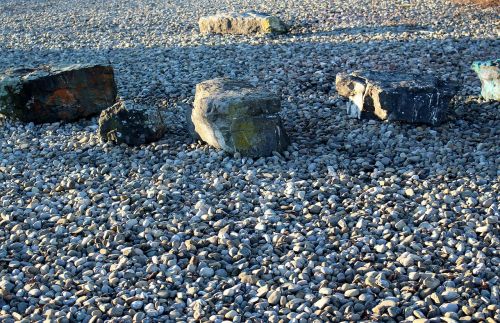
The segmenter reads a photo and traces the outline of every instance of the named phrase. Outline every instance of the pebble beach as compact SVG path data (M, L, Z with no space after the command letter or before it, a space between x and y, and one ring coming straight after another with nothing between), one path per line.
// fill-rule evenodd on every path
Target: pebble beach
M104 62L114 66L119 97L159 107L168 127L162 140L137 147L100 142L97 136L97 117L70 123L31 124L0 119L0 322L351 322L500 322L500 104L480 99L481 83L470 67L473 61L493 59L500 51L498 7L484 8L441 0L344 1L290 0L219 1L99 0L37 1L3 0L0 6L0 69L50 64ZM184 110L193 103L196 84L215 77L232 77L266 87L281 98L283 123L292 143L284 153L256 159L224 153L190 137L186 129ZM346 101L335 90L335 74L362 69L408 72L438 76L460 84L448 123L432 126L351 119L346 112ZM205 35L198 32L198 18L220 12L242 12L252 10L267 12L283 19L291 31L282 35Z

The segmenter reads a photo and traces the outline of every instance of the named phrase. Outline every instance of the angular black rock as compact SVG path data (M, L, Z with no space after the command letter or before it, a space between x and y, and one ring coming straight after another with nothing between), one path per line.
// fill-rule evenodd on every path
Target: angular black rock
M157 108L144 105L131 101L120 101L111 107L101 112L99 120L99 125L98 134L102 141L109 141L118 144L123 143L135 146L158 140L162 137L166 130L166 127L160 112Z
M113 67L106 65L89 64L85 65L71 65L59 68L51 67L45 67L34 69L21 69L9 70L0 75L0 113L4 115L21 121L39 123L63 121L72 121L94 115L111 106L116 102L117 89L114 77Z
M431 76L414 75L397 72L358 71L351 74L339 73L336 78L336 86L338 93L342 96L347 97L352 101L348 105L348 113L358 118L371 118L384 120L437 125L445 121L449 111L449 104L456 91L456 84L452 82L447 82Z

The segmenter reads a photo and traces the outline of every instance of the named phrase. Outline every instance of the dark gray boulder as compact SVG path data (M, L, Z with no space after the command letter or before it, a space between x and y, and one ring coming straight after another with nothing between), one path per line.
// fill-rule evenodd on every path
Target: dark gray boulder
M117 90L112 67L106 65L88 64L86 65L71 65L63 67L45 67L33 69L22 69L8 70L0 75L0 113L11 118L26 122L43 123L47 122L72 121L97 114L116 102Z
M339 94L350 99L347 109L350 116L361 118L368 118L392 121L399 121L411 123L420 123L434 125L440 124L446 120L449 110L449 104L456 91L456 84L452 82L447 82L431 76L423 75L414 75L397 72L358 71L351 74L339 73L336 78L336 87Z
M130 145L136 146L158 140L164 135L166 128L164 121L158 108L140 104L130 100L131 101L120 101L111 107L101 112L99 123L98 133L101 140L105 142L109 141L118 144L124 143Z
M191 119L196 131L200 138L212 146L219 148L231 153L239 152L242 156L256 157L271 156L273 151L281 152L286 149L289 143L289 139L283 127L279 113L281 109L281 104L278 97L264 89L253 86L249 82L224 78L220 78L202 82L196 86L196 91L194 103L194 108L191 113Z

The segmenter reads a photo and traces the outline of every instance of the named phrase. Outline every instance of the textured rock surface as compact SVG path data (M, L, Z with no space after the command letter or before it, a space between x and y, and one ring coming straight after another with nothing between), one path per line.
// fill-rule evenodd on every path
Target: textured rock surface
M166 131L166 127L160 112L157 108L144 105L131 101L119 101L113 106L101 112L99 120L99 127L98 132L102 141L110 141L116 143L125 143L129 145L139 145L160 139Z
M472 64L472 68L477 74L481 81L482 86L481 93L482 97L487 100L500 100L500 58L495 60L485 61L477 61Z
M59 68L53 67L46 67L34 69L20 69L8 70L0 76L0 113L21 121L38 123L64 121L73 121L83 117L95 115L115 102L117 91L112 67L103 65L89 65L71 65Z
M359 118L377 118L382 120L399 121L437 125L446 120L450 101L454 94L455 84L445 82L431 76L419 76L397 72L358 71L351 74L339 73L336 78L336 87L339 94L350 99L347 110L349 115Z
M204 141L213 146L229 152L238 152L245 156L259 157L271 155L273 151L283 151L287 147L289 140L282 126L279 114L281 107L279 97L261 88L255 87L246 82L224 78L219 78L202 82L196 86L196 93L191 117L196 132Z
M250 11L242 14L234 13L224 13L211 16L201 17L199 21L199 26L200 32L205 33L238 34L267 33L283 33L287 32L287 25L277 17L264 13Z

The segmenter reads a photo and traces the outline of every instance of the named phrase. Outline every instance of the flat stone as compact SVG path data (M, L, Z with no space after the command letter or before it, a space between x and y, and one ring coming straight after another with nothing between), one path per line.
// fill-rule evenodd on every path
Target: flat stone
M329 303L331 298L326 296L321 298L312 305L314 306L321 310L322 309Z
M103 111L100 116L98 133L101 140L113 142L118 144L123 143L136 146L154 141L160 139L166 131L166 127L160 112L156 107L148 106L137 103L131 100L127 101L120 101L111 107Z
M477 74L482 84L481 95L484 99L489 100L493 100L500 101L500 59L494 59L496 60L482 61L477 61L472 64L472 68Z
M270 156L274 151L283 152L289 144L289 139L283 128L279 114L281 107L279 97L261 88L255 87L248 82L224 78L219 78L202 82L196 86L196 93L191 118L196 132L200 138L212 146L233 153L237 152L244 156L257 157Z
M349 98L351 102L347 106L348 114L359 119L365 118L437 125L445 121L447 116L450 102L455 92L455 85L431 76L414 75L396 72L362 71L358 71L351 74L339 73L336 77L336 87L339 95Z
M412 254L408 252L404 252L404 253L400 255L397 259L397 261L403 265L404 267L408 267L413 266L416 262L421 260L421 257L418 256L414 254Z
M142 308L144 303L140 300L137 300L131 303L131 307L135 310L138 310Z
M347 297L354 297L359 296L360 292L358 289L352 289L345 291L344 296Z
M382 301L373 308L373 313L380 315L389 308L394 307L398 306L397 305L396 301L388 299Z
M268 297L268 300L269 304L274 305L278 304L280 300L281 296L281 292L278 290L274 290L276 291L272 291Z
M204 277L212 277L215 273L213 269L209 267L203 267L200 271L200 275Z
M444 291L441 295L444 300L449 302L452 301L453 301L460 297L459 293L452 291Z
M455 303L444 303L446 304L442 304L439 308L442 314L449 313L449 312L453 313L457 313L459 309L459 305Z
M426 277L423 281L424 286L431 289L435 289L436 288L441 284L439 279L432 277Z
M61 67L28 68L9 70L0 75L0 114L25 122L42 123L64 121L71 121L95 115L114 104L116 100L117 90L112 66L88 64L86 65L72 65Z
M254 11L250 11L245 13L223 13L211 16L207 16L199 18L199 28L201 33L239 34L268 33L286 33L288 29L286 25L277 17L264 13Z

